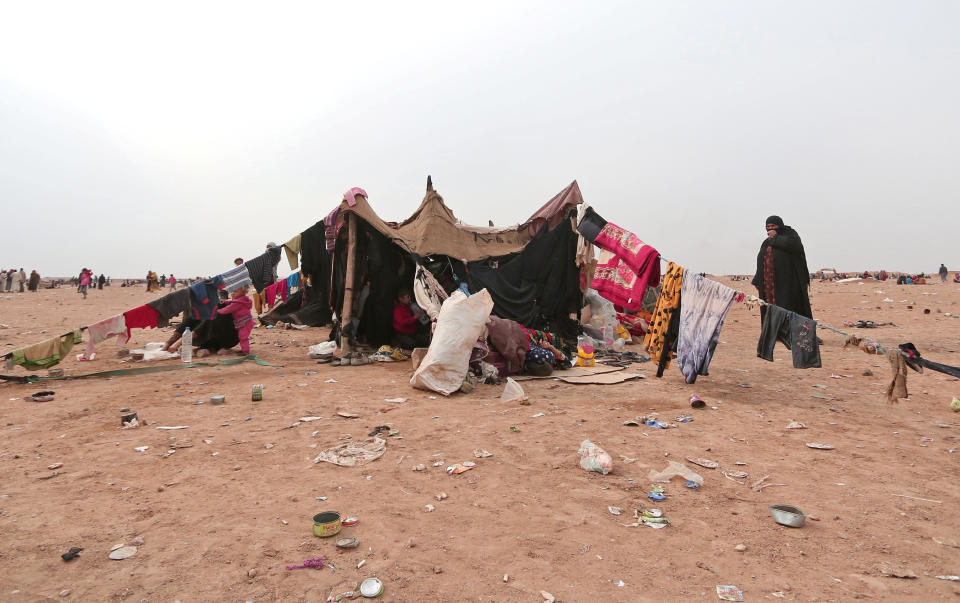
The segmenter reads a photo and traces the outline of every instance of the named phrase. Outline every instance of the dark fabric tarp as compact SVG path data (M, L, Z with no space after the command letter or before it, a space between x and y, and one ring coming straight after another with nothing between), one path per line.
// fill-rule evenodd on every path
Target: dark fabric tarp
M541 229L522 251L502 257L468 264L468 287L473 293L486 288L493 298L495 315L516 321L530 328L543 329L571 313L576 313L582 306L582 296L579 286L579 268L572 262L576 252L577 236L570 220L562 220L553 230Z

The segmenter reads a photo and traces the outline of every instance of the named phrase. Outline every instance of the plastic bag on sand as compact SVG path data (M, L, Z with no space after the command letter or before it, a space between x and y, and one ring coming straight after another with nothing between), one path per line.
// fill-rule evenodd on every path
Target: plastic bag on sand
M500 400L506 403L523 401L527 398L521 386L513 379L508 377L505 388L501 395Z
M461 292L456 291L443 302L437 320L436 328L428 351L411 378L410 383L415 388L430 390L446 395L450 394L460 389L468 370L471 353L474 345L481 333L493 307L493 302L489 293L484 289L468 297Z
M580 458L580 466L587 471L599 472L605 475L612 471L612 459L608 453L592 442L588 440L584 440L581 444L577 454Z
M386 441L377 437L360 441L343 443L320 453L313 461L314 463L325 462L347 467L360 466L380 458L386 452Z
M329 341L309 346L308 353L312 355L324 355L333 354L337 348L337 343L334 341Z
M686 480L695 482L699 485L703 484L703 477L691 470L684 465L674 461L668 461L668 465L664 470L659 472L652 468L648 475L648 479L654 482L668 482L674 477L679 476Z

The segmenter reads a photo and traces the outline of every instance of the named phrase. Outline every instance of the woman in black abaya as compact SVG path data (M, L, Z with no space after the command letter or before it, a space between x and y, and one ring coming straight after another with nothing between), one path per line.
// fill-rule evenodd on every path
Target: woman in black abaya
M762 244L757 257L757 268L752 283L758 290L759 297L766 302L812 319L812 313L808 292L810 278L803 245L799 235L793 228L785 225L779 216L769 216L766 221L767 237ZM762 317L766 308L761 307Z

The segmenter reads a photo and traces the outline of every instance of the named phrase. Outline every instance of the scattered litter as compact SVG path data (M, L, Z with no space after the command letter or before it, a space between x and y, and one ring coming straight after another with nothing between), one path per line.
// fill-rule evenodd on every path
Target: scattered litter
M427 504L426 506L425 504L425 512L433 512L436 508L435 506L431 504Z
M325 380L325 383L337 383L339 382L335 379L332 378Z
M622 507L608 506L608 511L613 515L618 516L622 514Z
M628 420L623 423L624 426L639 426L644 423L634 420Z
M662 471L650 470L647 478L654 482L668 482L674 477L681 476L684 480L696 482L701 485L703 484L703 477L691 470L681 463L673 461L668 461L668 465Z
M887 563L883 563L877 569L885 576L906 579L915 579L918 577L916 573L907 568Z
M71 547L67 553L61 554L61 558L66 562L68 562L78 557L80 552L84 550L83 547Z
M335 544L337 548L345 549L349 549L356 548L359 544L359 538L354 537L352 538L342 538L337 540Z
M285 566L287 570L304 569L311 568L319 570L323 568L323 561L322 557L319 557L311 559L306 560L300 565Z
M441 492L434 496L436 500L440 501L444 500L448 498L448 496L445 492Z
M804 512L798 508L790 505L771 505L768 509L775 522L781 525L798 528L802 527L805 523L806 516Z
M345 411L339 411L335 414L343 418L352 419L359 418L360 415L353 413Z
M605 475L611 472L613 468L612 459L608 453L598 446L589 440L584 440L581 444L577 454L580 458L580 466L587 471L599 472Z
M414 471L422 471L426 470L426 466L423 464L418 464L411 469Z
M323 417L317 416L308 416L306 417L301 417L299 418L299 422L310 422L319 420L323 419Z
M906 495L896 494L892 494L892 496L910 499L925 502L929 502L938 504L942 504L942 501L930 499L920 498Z
M832 450L836 448L832 445L820 443L811 443L805 442L806 446L813 449L826 450Z
M691 407L696 408L702 408L706 405L704 400L700 396L693 394L690 398L689 402Z
M524 401L528 399L524 392L523 388L514 380L508 376L504 390L501 394L500 398L501 402L507 403Z
M323 461L342 466L362 466L379 458L386 452L386 441L377 437L361 441L344 443L322 452L312 461L316 463Z
M806 425L804 423L792 420L791 421L786 427L786 429L806 429Z
M768 475L761 478L755 482L751 485L751 489L758 492L762 492L764 488L771 487L785 486L788 484L780 483L765 483L769 476Z
M474 452L474 456L477 458L485 458L493 456L493 454L483 449L475 449Z
M540 594L546 602L547 603L555 603L555 598L553 595L546 591L540 591Z
M731 585L716 585L716 591L719 599L724 601L743 602L744 600L742 592L738 587Z
M675 420L679 423L686 423L691 422L695 419L691 416L687 415L678 415Z
M462 473L475 468L475 463L468 461L461 463L457 463L453 465L448 466L445 470L448 474L453 475L461 474Z
M546 415L544 414L546 413L540 412L530 416L532 417L530 418L538 418Z
M178 430L185 429L189 428L189 426L159 426L155 428L158 430Z
M731 471L729 472L722 472L726 475L732 478L740 479L744 479L748 477L748 473L744 471Z
M55 392L53 391L41 391L34 394L30 396L26 396L24 399L28 401L38 402L42 402L53 401Z
M938 579L950 581L960 581L960 576L954 575L937 575L936 578Z
M109 553L109 558L113 560L122 560L135 556L138 550L136 546L122 546L119 548L117 548Z
M624 455L619 455L619 458L625 463L629 464L635 462L636 462L637 458L631 458Z
M688 457L686 460L696 465L702 466L702 467L714 469L720 465L716 462L708 459L698 457L694 459Z
M63 463L54 463L48 466L47 469L52 470L58 469L62 467L63 467Z
M390 403L403 403L407 401L407 398L398 397L396 398L386 399L383 401Z
M135 447L134 450L140 452L144 452L149 449L149 446L141 446L139 447Z

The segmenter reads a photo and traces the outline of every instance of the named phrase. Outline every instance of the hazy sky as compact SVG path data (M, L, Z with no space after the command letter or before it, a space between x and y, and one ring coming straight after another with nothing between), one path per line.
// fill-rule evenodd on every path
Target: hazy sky
M941 261L959 270L960 175L960 1L762 2L510 2L262 3L8 2L0 11L0 264L37 270L46 275L74 275L85 265L114 276L141 276L149 269L185 276L216 274L230 267L233 257L258 255L268 240L282 242L322 218L351 186L363 186L377 212L388 221L406 219L421 201L427 173L458 218L475 224L520 222L574 178L597 211L691 269L718 273L752 272L768 214L778 213L804 237L810 268L935 270Z

